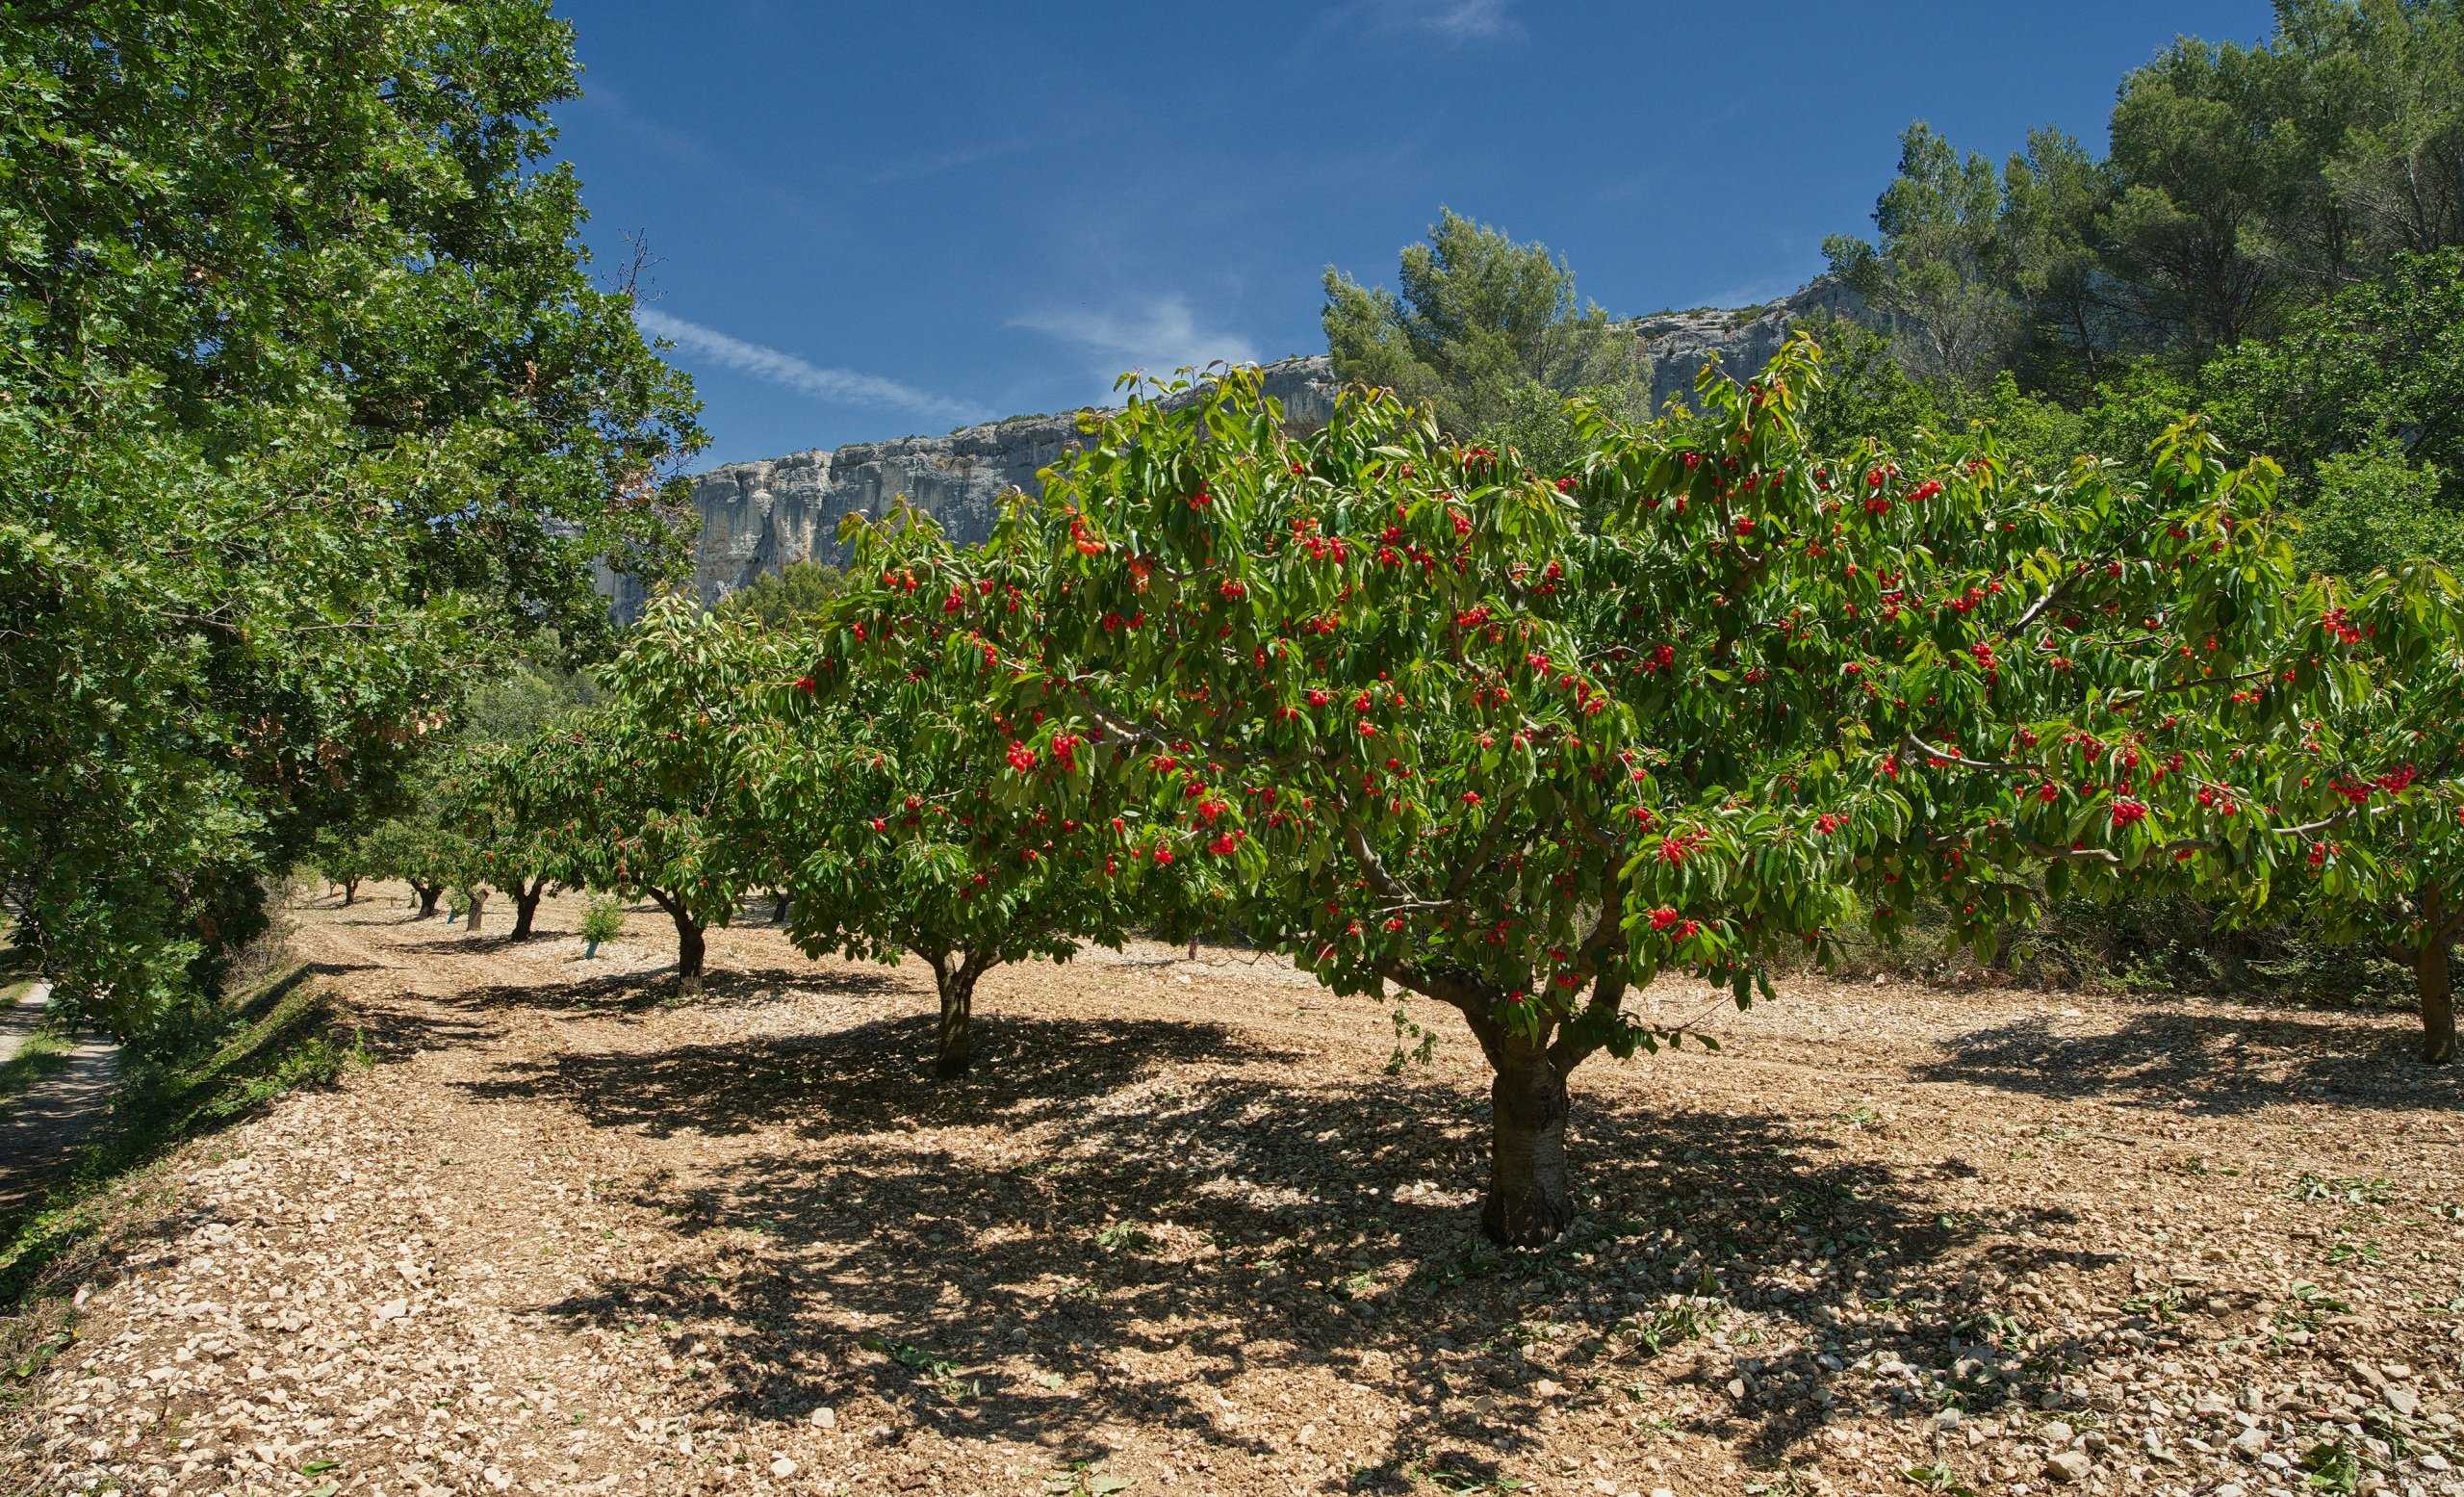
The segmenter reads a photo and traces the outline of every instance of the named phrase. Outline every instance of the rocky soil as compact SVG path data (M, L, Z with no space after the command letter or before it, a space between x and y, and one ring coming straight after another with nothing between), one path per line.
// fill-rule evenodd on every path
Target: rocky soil
M2217 1002L1794 982L1783 1002L1713 1016L1725 1051L1591 1065L1575 1077L1586 1216L1556 1250L1501 1255L1475 1229L1486 1079L1466 1038L1441 1024L1432 1063L1383 1073L1397 1032L1377 1004L1330 996L1278 963L1146 948L994 973L978 994L980 1073L959 1085L927 1080L929 975L804 960L767 929L714 934L712 993L688 1006L665 999L663 921L647 912L595 963L579 960L578 901L551 902L528 944L411 920L391 896L302 911L298 944L364 1020L374 1065L189 1147L118 1204L109 1267L74 1283L76 1341L33 1376L0 1381L0 1491L33 1493L927 1492L956 1494L1437 1492L1631 1493L2464 1493L2464 1083L2413 1065L2404 1016ZM1701 1010L1705 994L1670 985L1645 995L1672 1019Z

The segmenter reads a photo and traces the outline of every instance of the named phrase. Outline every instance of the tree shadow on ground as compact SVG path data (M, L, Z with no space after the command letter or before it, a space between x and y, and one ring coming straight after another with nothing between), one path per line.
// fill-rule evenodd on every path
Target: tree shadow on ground
M372 908L368 914L339 918L331 922L339 925L360 927L396 927L432 921L438 922L441 929L444 916L441 912L427 916L420 916L415 909L401 908L391 914L379 914ZM359 908L368 908L364 900Z
M1309 1411L1236 1410L1219 1395L1251 1372L1302 1372L1320 1393L1355 1381L1391 1400L1400 1421L1343 1434L1375 1446L1348 1479L1356 1489L1400 1489L1436 1471L1476 1479L1536 1448L1536 1421L1572 1395L1618 1408L1614 1388L1647 1375L1691 1386L1686 1421L1765 1461L1788 1459L1840 1407L1892 1395L1841 1369L1870 1352L1930 1348L1945 1380L1964 1355L1995 1370L1963 1373L1971 1406L2032 1393L2066 1349L2040 1346L2028 1372L1982 1342L2008 1282L2040 1267L2111 1261L2052 1247L2036 1234L2068 1219L2044 1207L1954 1213L1937 1192L1972 1170L1892 1168L1774 1116L1577 1101L1577 1145L1594 1200L1567 1238L1540 1252L1500 1252L1479 1239L1469 1189L1484 1166L1486 1097L1429 1077L1333 1079L1295 1075L1286 1053L1208 1023L1006 1020L1003 1049L977 1082L925 1081L930 1023L921 1017L802 1039L546 1060L473 1090L562 1101L593 1124L648 1134L784 1132L777 1147L648 1177L633 1199L699 1245L653 1268L610 1268L595 1289L546 1308L573 1322L663 1335L676 1355L716 1361L714 1401L757 1420L794 1421L828 1404L845 1419L873 1400L954 1439L1025 1441L1065 1461L1106 1458L1105 1423L1128 1422L1226 1451L1285 1453ZM1746 1307L1784 1329L1752 1353L1701 1339Z
M255 1117L270 1099L301 1088L331 1085L341 1069L337 1056L357 1012L341 1007L319 979L367 969L358 964L321 962L298 964L257 985L231 1006L151 1034L147 1052L130 1056L106 1126L75 1155L51 1195L0 1213L0 1366L14 1359L51 1322L40 1315L13 1322L8 1318L38 1299L57 1299L117 1282L140 1270L150 1252L166 1252L212 1214L209 1207L183 1201L141 1228L117 1236L117 1212L108 1193L115 1181L134 1177L188 1141L215 1135Z
M568 1052L501 1067L496 1079L461 1084L478 1097L553 1097L571 1106L593 1124L664 1137L682 1131L721 1136L786 1123L808 1137L828 1140L931 1124L1032 1122L1141 1080L1165 1065L1209 1059L1280 1063L1298 1058L1212 1023L1126 1020L1106 1024L980 1014L975 1020L977 1069L969 1078L946 1083L930 1076L937 1018L920 1013L821 1033L676 1047L654 1054ZM863 993L890 988L887 980L855 971L803 984Z
M1941 1043L1942 1057L1911 1072L1919 1081L1960 1083L2061 1099L2093 1097L2169 1111L2231 1117L2299 1099L2330 1099L2342 1105L2409 1109L2464 1107L2464 1075L2455 1068L2426 1068L2415 1057L2419 1035L2394 1026L2167 1010L2141 1011L2117 1030L2082 1035L2059 1035L2048 1018L2033 1017L1976 1030Z
M548 976L534 982L497 984L470 991L456 1001L482 1007L521 1007L605 1014L633 1014L664 1006L736 1005L777 1000L798 991L858 996L877 995L897 990L889 977L866 971L783 967L706 969L699 996L678 995L673 966L585 977Z

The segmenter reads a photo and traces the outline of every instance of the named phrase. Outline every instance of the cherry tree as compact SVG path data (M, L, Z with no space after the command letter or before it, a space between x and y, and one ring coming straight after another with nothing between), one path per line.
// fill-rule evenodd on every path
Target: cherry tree
M1581 459L1553 474L1441 435L1430 417L1377 393L1348 392L1322 432L1293 440L1250 372L1231 371L1180 400L1134 400L1009 509L987 547L960 551L924 525L866 533L833 651L870 652L920 679L971 668L975 686L947 728L1001 747L1000 797L1116 836L1122 860L1171 865L1226 902L1240 930L1343 992L1412 994L1457 1011L1494 1071L1486 1232L1506 1244L1550 1241L1573 1216L1568 1075L1596 1052L1627 1056L1687 1037L1627 1007L1630 992L1667 971L1707 981L1746 1004L1784 954L1823 953L1852 920L1895 934L1921 890L1937 890L1975 941L2032 917L2046 886L2117 889L2143 876L2241 890L2254 903L2302 841L2289 798L2251 792L2239 819L2215 804L2248 765L2301 757L2303 707L2368 684L2366 665L2290 647L2326 606L2297 575L2272 514L2272 468L2228 466L2194 425L2175 429L2143 463L2083 462L2040 481L2014 472L1986 433L1905 454L1807 452L1797 420L1820 377L1817 351L1802 340L1743 387L1706 373L1701 414L1636 428L1580 411Z
M1064 962L1089 942L1117 948L1136 927L1171 939L1195 927L1186 883L1142 853L1142 810L1093 820L1070 799L1058 804L1026 792L1012 771L1022 756L1051 754L1065 780L1075 767L1065 739L1030 752L1010 741L1009 731L1039 739L1033 708L1019 724L997 716L974 732L982 684L979 656L892 655L865 648L861 621L808 648L811 669L765 696L780 730L748 755L760 818L787 850L784 890L787 928L806 951L885 962L912 954L933 971L939 1007L934 1071L944 1079L965 1074L973 1063L973 994L980 979L997 966L1039 958ZM1032 638L1040 624L1018 591L982 582L942 616L974 620L979 637ZM894 546L893 532L923 522L902 510L870 545Z
M536 842L529 876L632 899L648 898L668 915L677 932L679 992L700 993L709 926L730 924L750 891L777 885L781 865L763 824L746 815L735 743L748 730L743 707L747 684L766 673L764 664L735 648L751 636L720 627L687 598L668 594L653 602L605 673L606 700L521 746L507 768L520 823Z
M362 846L366 868L376 877L398 877L411 887L416 918L431 917L447 890L464 886L471 878L469 843L442 822L431 800L421 798L400 813L379 823L367 834Z
M447 800L447 816L457 833L470 844L478 883L500 890L514 903L515 918L508 939L519 942L531 938L538 905L552 885L552 870L557 859L550 835L549 805L539 791L552 782L526 771L525 750L513 745L488 744L462 751ZM478 905L474 903L472 928L476 929Z
M2368 680L2304 721L2298 754L2273 769L2276 794L2308 810L2308 824L2295 828L2287 890L2326 934L2372 945L2411 971L2423 1027L2421 1059L2435 1066L2458 1059L2451 951L2464 930L2464 726L2455 706L2464 700L2464 658L2457 650L2457 580L2435 565L2419 563L2366 581L2347 605L2332 606L2318 623L2323 647L2345 651L2368 644L2375 668Z

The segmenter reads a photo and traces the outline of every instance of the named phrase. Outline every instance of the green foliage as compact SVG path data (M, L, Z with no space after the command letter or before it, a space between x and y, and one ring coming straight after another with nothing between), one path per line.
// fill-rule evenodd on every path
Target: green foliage
M776 647L767 632L721 627L688 599L672 593L655 598L601 681L602 700L586 712L560 720L507 754L488 787L509 836L522 839L524 871L566 886L653 900L675 920L680 939L680 978L687 992L699 988L703 930L731 923L748 892L780 885L785 867L772 826L756 819L734 746L753 729L749 701L752 686L781 675Z
M2115 193L2099 222L2107 262L2143 346L2182 348L2193 357L2267 328L2282 306L2284 272L2258 245L2284 183L2305 165L2286 134L2271 128L2279 117L2285 68L2278 53L2186 39L2124 79L2111 118Z
M578 935L592 948L614 940L622 933L625 922L625 912L621 901L605 896L596 896L589 900L579 923Z
M522 658L475 684L461 703L454 718L454 739L471 747L517 743L596 700L597 690L581 671Z
M2327 572L2355 577L2415 557L2430 558L2451 568L2464 568L2464 516L2455 505L2451 486L2438 470L2413 467L2390 450L2380 446L2365 452L2331 454L2314 469L2316 486L2298 549L2306 564Z
M965 1070L967 1007L974 985L991 968L1033 958L1065 961L1089 942L1117 948L1135 928L1169 937L1189 934L1197 918L1177 877L1131 854L1135 828L1029 805L1004 774L1014 754L1068 753L1022 718L992 736L970 731L983 659L850 652L850 620L840 607L793 639L797 659L821 658L798 680L778 679L759 695L772 731L747 736L743 767L757 788L762 819L791 850L784 883L789 929L804 949L889 962L911 953L933 969L943 1005L942 1070ZM1013 648L1032 648L1040 617L1018 591L988 576L936 595L942 618L971 620ZM932 534L914 511L902 511L882 528L850 522L861 553L900 544L899 536Z
M818 616L844 589L844 576L837 568L808 559L790 562L777 571L762 573L750 583L722 599L719 611L726 615L750 619L779 629L805 623Z
M1429 403L1446 430L1461 437L1514 449L1543 473L1559 473L1579 440L1564 414L1564 396L1583 395L1620 417L1646 413L1650 371L1631 331L1578 299L1572 271L1542 245L1517 244L1502 233L1443 209L1426 244L1406 246L1401 253L1399 293L1363 287L1335 270L1326 271L1322 319L1336 374L1342 379L1393 389L1408 400Z
M2280 337L2228 348L2200 371L2197 395L2228 438L2250 450L2283 453L2296 500L2307 503L2336 503L2345 538L2327 552L2341 570L2358 572L2418 555L2435 555L2464 510L2464 491L2454 476L2464 473L2464 251L2450 249L2434 254L2400 256L2384 274L2295 314ZM2417 523L2398 504L2397 495L2419 498Z
M2464 244L2464 13L2455 5L2288 0L2277 7L2277 34L2255 49L2185 38L2121 81L2110 121L2111 156L2099 162L2063 133L2041 128L1996 172L1919 121L1903 136L1900 171L1877 200L1875 242L1835 235L1825 246L1833 265L1890 328L1898 357L1923 378L1974 388L2007 368L2029 389L2075 401L2115 374L2115 360L2159 354L2185 375L2218 350L2277 334L2301 309L2358 282L2402 277L2401 258Z
M1828 376L1807 401L1804 418L1807 446L1813 451L1846 452L1867 442L1891 451L1918 445L1953 425L1943 400L1932 386L1912 376L1892 353L1889 338L1845 318L1812 320L1802 329L1821 343Z
M654 571L680 555L680 493L662 475L699 441L688 384L642 344L628 289L594 285L578 245L578 184L549 158L551 108L576 92L570 33L542 0L412 0L371 10L298 0L107 0L0 10L0 891L67 1003L126 1034L212 977L260 917L260 877L296 863L320 827L361 819L451 709L461 667L550 625L577 651L605 638L604 610L589 583L593 556Z
M1903 134L1899 174L1880 197L1874 217L1883 238L1879 247L1847 236L1833 236L1824 250L1835 272L1891 324L1902 362L1919 377L1973 386L1991 376L2019 334L2021 311L1997 230L2001 195L1992 165L1980 155L1960 156L1932 126L1918 121Z
M399 879L412 885L426 904L448 890L464 890L479 876L475 847L446 820L442 796L431 785L411 810L373 826L358 843L367 869L375 876Z
M1679 1039L1622 1007L1629 988L1681 970L1748 1000L1793 952L1829 950L1853 917L1890 940L1928 891L1943 900L1955 938L1985 950L2056 896L2197 890L2255 913L2325 826L2362 828L2348 777L2392 773L2398 748L2336 726L2431 658L2453 625L2451 597L2429 576L2346 594L2299 576L2276 512L2273 465L2232 466L2196 425L2176 424L2139 465L2077 462L2034 478L2015 472L1990 431L1893 454L1810 452L1801 424L1823 376L1802 343L1747 387L1706 378L1703 414L1638 429L1581 413L1588 450L1557 482L1517 473L1383 393L1348 394L1322 433L1293 441L1238 373L1176 409L1143 400L1101 423L979 551L957 552L923 523L858 534L863 562L818 672L934 683L942 732L1004 756L999 801L1053 829L1106 827L1124 863L1162 866L1340 993L1403 990L1457 1009L1506 1078Z

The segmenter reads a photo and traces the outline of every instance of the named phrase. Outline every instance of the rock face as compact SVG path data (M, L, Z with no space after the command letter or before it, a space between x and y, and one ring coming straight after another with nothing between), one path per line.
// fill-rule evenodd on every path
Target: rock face
M838 525L851 512L879 518L901 496L931 514L956 540L969 544L988 536L1002 494L1034 485L1037 473L1082 440L1075 412L1015 418L959 429L941 437L913 437L799 452L776 459L726 465L698 477L691 499L702 520L691 586L706 605L796 560L844 561ZM1264 369L1266 392L1281 401L1288 425L1300 431L1322 426L1331 418L1335 387L1328 359L1322 355L1282 360ZM596 581L621 620L636 617L647 599L640 581L602 565Z
M1761 368L1780 349L1794 323L1815 315L1856 320L1864 315L1863 299L1848 287L1825 275L1781 300L1758 307L1736 309L1701 309L1658 314L1637 320L1634 329L1652 362L1655 410L1675 395L1691 404L1695 376L1705 362L1715 359L1725 374L1741 381Z
M706 605L796 560L844 561L838 525L850 512L877 517L902 496L933 515L955 539L967 544L988 536L1002 494L1035 484L1037 473L1081 440L1076 413L1014 418L934 436L858 444L717 468L698 478L692 498L702 522L691 586ZM1690 401L1696 373L1707 359L1743 380L1775 354L1795 323L1812 314L1857 317L1863 307L1853 292L1827 277L1762 307L1661 313L1635 321L1634 331L1652 360L1655 409L1674 394ZM1315 429L1331 418L1335 389L1329 359L1321 355L1287 359L1265 367L1266 390L1283 403L1288 425L1297 430ZM640 581L602 566L597 581L620 620L636 617L646 599Z

